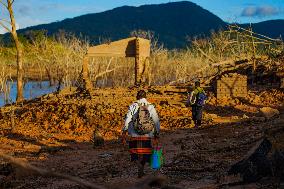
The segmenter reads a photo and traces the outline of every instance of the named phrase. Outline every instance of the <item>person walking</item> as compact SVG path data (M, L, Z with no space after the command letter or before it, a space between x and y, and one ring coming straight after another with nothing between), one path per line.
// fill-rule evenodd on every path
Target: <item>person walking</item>
M190 94L187 101L187 106L189 106L189 104L192 108L192 119L194 122L195 129L201 126L202 120L202 116L203 108L207 99L206 93L202 87L200 87L200 81L195 81L194 89L193 90Z
M122 129L122 141L125 146L126 144L127 132L130 137L129 142L129 148L131 160L137 162L138 172L138 178L141 178L144 174L144 167L146 163L150 163L152 151L152 145L158 145L158 140L160 129L160 123L158 115L155 108L152 104L147 101L146 97L147 95L145 90L139 90L136 97L137 101L130 105L127 113L125 119L125 123Z

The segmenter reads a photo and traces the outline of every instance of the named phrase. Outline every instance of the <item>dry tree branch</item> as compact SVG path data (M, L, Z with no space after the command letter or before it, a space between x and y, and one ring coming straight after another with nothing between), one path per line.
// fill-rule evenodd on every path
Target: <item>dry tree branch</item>
M248 61L247 63L243 64L233 67L232 67L228 69L221 70L217 73L216 74L211 76L204 81L203 84L205 84L205 85L210 83L210 81L218 75L222 75L223 73L227 71L236 70L242 67L246 67L247 66L252 65L252 62Z
M11 22L6 19L0 19L0 21L2 21L9 24L10 26Z
M253 36L243 33L245 32L241 32L237 30L234 30L232 31L228 32L230 31L225 31L225 33L232 33L233 32L240 35L240 37L243 37L252 38L259 41L263 42L267 42L267 43L272 41L267 39L256 37L257 36ZM278 40L273 41L276 42L278 42Z
M112 56L110 60L109 59L108 65L106 70L109 70L109 68L112 62L113 58Z
M8 5L3 2L3 0L0 0L0 2L4 7L8 9ZM12 3L14 2L13 0Z
M0 24L3 28L9 32L11 32L11 28L10 30L4 23L0 22Z
M263 42L268 42L266 43L271 42L271 40L263 39L262 39L258 37L253 36L243 33L239 32L235 32L241 35L242 37L246 37L249 38Z
M31 165L23 161L15 159L14 157L5 154L0 152L0 157L9 162L21 168L26 171L30 171L39 175L47 177L55 177L71 181L80 185L81 186L92 189L108 189L106 188L98 185L81 179L80 178L71 176L42 169ZM165 184L166 178L163 176L150 176L138 182L131 186L126 188L127 189L149 189L153 187L151 186L161 186ZM112 187L110 188L123 189L120 187Z
M113 68L114 69L109 70L109 68L113 59L113 56L109 61L107 66L106 71L102 72L97 74L94 79L95 81L99 78L107 74L116 70L116 69L121 67L121 66Z
M197 48L198 51L210 61L210 62L214 63L217 62L210 57L208 56L210 55L208 55L201 49L196 41L193 41L193 43Z
M229 60L224 60L226 61L222 61L214 64L209 64L196 71L195 70L194 76L196 76L204 71L208 69L213 69L213 68L222 66L231 65L233 70L238 68L238 66L234 66L236 62L237 61ZM178 79L167 84L167 85L171 85L183 80L187 79L185 78L180 78ZM247 62L249 63L241 64L239 67L250 64L251 59L244 59L243 61Z
M4 154L0 152L0 157L7 161L11 162L13 164L25 170L34 172L42 176L51 177L55 177L60 178L74 182L78 184L87 188L96 189L106 189L105 187L96 185L92 183L86 181L79 178L63 174L38 168L27 163L16 159L11 156Z
M277 42L278 41L280 40L278 39L274 39L261 34L256 33L248 30L236 25L231 25L230 27L239 29L240 30L241 30L251 33L255 35L260 36L269 40Z
M104 76L104 75L114 71L118 68L119 68L121 67L116 67L116 68L109 70L107 70L96 75L94 79L95 81L100 77Z

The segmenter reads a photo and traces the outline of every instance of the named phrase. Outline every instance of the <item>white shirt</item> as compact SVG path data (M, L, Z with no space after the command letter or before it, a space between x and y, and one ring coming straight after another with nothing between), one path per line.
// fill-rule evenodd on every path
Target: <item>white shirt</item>
M154 105L151 104L144 98L141 99L136 101L136 102L129 106L127 114L126 113L124 128L123 126L122 131L124 131L128 130L128 134L132 137L153 137L154 135L154 131L150 132L149 134L141 135L140 135L135 131L133 121L132 122L134 114L138 111L139 107L139 104L144 105L148 105L148 109L149 113L155 124L157 134L159 133L160 129L160 123L158 115L155 109Z

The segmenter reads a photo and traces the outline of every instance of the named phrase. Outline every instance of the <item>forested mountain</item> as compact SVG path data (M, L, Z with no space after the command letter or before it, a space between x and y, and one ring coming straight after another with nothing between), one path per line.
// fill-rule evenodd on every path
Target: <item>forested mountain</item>
M145 5L137 7L125 6L99 13L89 14L80 16L73 18L51 23L34 26L19 30L22 34L29 30L47 30L48 34L51 35L56 33L60 30L76 34L78 36L87 37L93 44L97 44L101 39L114 40L129 37L131 31L138 30L153 31L160 42L164 44L168 48L182 48L186 46L188 37L192 38L198 36L208 36L211 31L216 31L222 28L225 29L228 24L212 13L193 3L186 1L181 2L173 2L164 4L152 5ZM255 31L274 38L284 34L284 20L273 20L254 24L252 24L254 32ZM241 26L247 27L248 23Z

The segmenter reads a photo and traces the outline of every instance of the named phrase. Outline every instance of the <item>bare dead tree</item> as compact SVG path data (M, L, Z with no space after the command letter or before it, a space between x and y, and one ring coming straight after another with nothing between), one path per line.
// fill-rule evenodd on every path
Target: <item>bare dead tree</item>
M0 25L9 32L10 32L14 41L17 53L17 100L18 102L23 100L23 59L22 46L18 38L17 32L16 29L16 21L14 15L13 7L14 0L6 0L6 2L3 1L5 0L0 0L0 3L8 10L9 14L10 20L2 19L0 21Z

